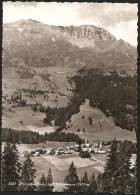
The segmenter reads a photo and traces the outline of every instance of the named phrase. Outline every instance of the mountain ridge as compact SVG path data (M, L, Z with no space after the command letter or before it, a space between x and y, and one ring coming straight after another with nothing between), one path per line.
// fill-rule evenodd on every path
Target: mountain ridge
M10 25L14 24L19 25L23 23L24 24L44 24L42 25L47 26L60 31L61 32L69 31L70 29L72 32L72 28L73 30L76 29L87 28L89 30L96 29L95 32L96 35L98 31L99 32L101 33L102 32L107 34L110 40L117 40L116 37L107 30L103 28L93 25L87 24L88 25L83 24L85 25L70 25L66 26L58 25L51 25L44 23L41 22L36 20L30 19L26 19L28 20L20 20L13 22L3 24L4 27L8 27ZM118 39L135 48L136 48L136 47L127 42L122 39ZM92 36L89 38L92 39Z
M11 58L16 59L19 63L21 60L25 64L31 65L31 63L37 66L64 66L82 68L83 66L92 67L92 68L97 66L109 68L120 68L131 71L136 71L137 52L135 48L126 42L122 40L118 40L112 35L104 29L90 25L84 25L79 27L68 26L70 27L55 26L44 24L34 20L22 20L12 23L4 24L3 29L3 58L4 64L8 64L4 61L10 61ZM15 35L16 40L12 39ZM106 66L102 66L103 63ZM4 54L7 53L7 55Z

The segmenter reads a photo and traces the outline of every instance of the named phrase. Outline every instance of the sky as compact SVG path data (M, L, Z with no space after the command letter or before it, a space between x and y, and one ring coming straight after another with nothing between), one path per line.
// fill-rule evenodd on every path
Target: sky
M121 3L86 3L88 2L78 3L79 2L72 3L64 2L66 3L48 2L18 2L20 1L12 2L8 1L3 3L3 23L7 23L17 21L23 19L33 19L49 25L59 25L66 26L73 25L77 26L84 25L92 25L104 28L114 35L118 39L122 39L134 46L137 46L137 19L138 21L137 13L138 11L137 4Z

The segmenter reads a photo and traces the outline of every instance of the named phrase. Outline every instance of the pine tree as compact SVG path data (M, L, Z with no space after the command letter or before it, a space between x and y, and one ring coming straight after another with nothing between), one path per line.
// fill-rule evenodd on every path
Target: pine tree
M120 193L133 193L132 187L133 185L133 180L131 166L130 157L131 159L131 153L126 150L127 145L124 146L123 142L122 144L121 142L118 148L117 144L118 145L116 141L115 141L112 143L111 152L109 156L110 157L108 160L107 165L103 174L102 179L103 192Z
M83 177L81 179L81 192L87 192L88 190L88 184L90 183L87 172L85 172Z
M53 176L52 175L50 167L48 172L47 179L47 184L52 184L53 180Z
M34 182L36 171L34 168L34 164L30 157L30 155L28 155L27 158L24 163L22 168L21 177L21 181L20 179L21 183L20 190L23 191L35 191L36 187L34 183Z
M5 148L4 146L4 151L2 153L2 160L1 158L2 166L2 190L5 191L17 191L18 189L18 187L20 176L21 165L19 161L19 157L18 150L15 144L16 143L12 143L8 141L7 142Z
M77 184L79 182L79 178L77 174L77 170L73 162L72 162L69 168L69 173L66 177L65 180L66 183L73 184Z
M97 177L97 191L98 193L102 192L102 174L100 172Z
M132 193L136 193L137 191L137 162L135 162L134 167L132 169L132 174L133 180L132 178L133 183L132 184Z
M42 174L42 175L39 181L40 184L47 184L47 180L46 179L45 174Z
M111 150L109 154L107 163L105 169L105 170L102 176L102 191L105 192L110 192L110 193L114 191L114 180L116 171L118 168L118 154L117 156L118 145L116 140L115 139L112 143L111 148Z
M47 191L47 181L45 175L46 174L42 174L42 175L39 181L39 186L38 191L44 192Z
M83 183L88 184L89 184L89 181L87 172L85 172L83 178L82 179Z
M122 150L120 150L118 155L119 157L119 161L118 168L117 168L114 180L114 192L117 193L133 193L132 189L133 183L133 179L132 175L131 164L130 160L131 158L131 154L126 153Z
M80 181L79 182L79 178L77 174L77 170L73 162L72 162L69 168L69 174L67 175L65 179L65 183L69 184L68 185L68 187L67 191L72 192L78 191L77 190L77 185Z
M49 169L46 181L47 183L47 190L48 192L52 192L54 187L53 184L53 178L52 173L50 167Z
M88 192L90 192L95 193L97 190L97 184L94 173L93 174L91 178L91 182L88 188Z

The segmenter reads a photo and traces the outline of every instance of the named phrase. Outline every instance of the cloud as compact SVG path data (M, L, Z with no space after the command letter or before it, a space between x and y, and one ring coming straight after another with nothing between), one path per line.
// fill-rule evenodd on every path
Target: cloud
M107 30L111 33L118 39L122 39L126 41L132 45L135 46L137 45L137 35L138 37L137 33L138 35L137 30L137 21L135 20L131 20L126 22L122 21L118 23L113 27L111 27Z
M136 46L137 42L137 8L137 4L121 3L85 3L87 2L80 3L74 2L76 3L67 3L69 2L61 3L53 2L49 3L43 2L20 2L3 2L3 23L11 22L23 19L32 19L37 20L44 23L52 25L61 25L65 26L72 25L79 25L88 24L97 26L102 27L106 29L118 38L121 38Z
M16 21L22 19L27 19L29 18L38 20L44 23L55 25L69 25L73 24L74 20L76 22L75 25L79 24L78 23L79 18L78 14L79 15L78 11L79 3L74 4L74 7L72 3L56 3L54 2L50 3L38 2L37 4L33 4L33 5L26 2L25 3L9 2L7 4L7 2L3 4L3 19L4 23Z
M107 26L113 26L117 23L121 21L126 21L133 20L137 19L137 15L138 9L137 11L137 6L136 4L122 3L95 3L97 4L92 4L92 6L88 6L88 9L84 10L88 13L85 14L83 9L81 13L81 17L85 18L85 15L89 18L91 19L98 18L99 21L103 24Z

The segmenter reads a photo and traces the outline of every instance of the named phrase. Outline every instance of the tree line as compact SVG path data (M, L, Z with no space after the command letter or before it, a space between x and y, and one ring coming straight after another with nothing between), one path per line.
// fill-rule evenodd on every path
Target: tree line
M7 139L11 140L9 141L14 141L16 143L36 144L39 143L46 141L52 141L69 142L74 142L80 144L85 142L85 140L79 137L80 136L73 133L68 133L57 131L50 133L40 134L37 132L30 131L26 131L22 130L22 131L5 128L4 129L3 127L1 136L2 142L6 142Z
M89 177L86 171L81 179L78 175L77 169L73 162L72 162L70 166L67 174L64 180L65 185L64 190L66 192L96 192L101 193L99 192L114 193L136 193L137 183L136 174L137 176L137 163L134 164L133 168L131 168L131 163L130 161L132 154L125 149L124 145L119 144L116 140L113 140L105 168L104 173L100 173L96 178L94 173ZM2 186L1 184L2 191L39 191L52 192L54 188L53 176L50 168L46 177L44 173L39 180L39 184L36 184L35 180L37 171L34 166L34 163L29 154L21 165L19 158L19 152L16 144L8 140L7 140L6 144L2 153L2 158L1 156L2 162L2 172L1 176L2 180Z
M79 135L72 133L67 133L59 131L56 131L51 133L39 134L38 132L26 131L22 130L24 131L15 130L6 128L2 128L2 132L1 137L2 142L6 142L7 139L11 141L12 142L19 143L32 144L36 144L41 143L45 141L52 141L69 142L74 142L78 144L79 144L79 148L80 146L80 144L85 143L85 140L79 137ZM125 152L136 154L137 149L136 148L136 143L134 143L128 140L126 140L122 142L120 141L116 141L117 143L121 143L121 147L122 146L125 148ZM112 141L107 141L109 142L102 142L103 145L108 145L112 144Z
M44 123L47 123L45 124L51 125L51 121L53 120L55 121L55 125L60 127L60 129L63 129L65 126L66 122L70 119L72 115L77 113L81 110L79 110L79 106L84 102L84 99L78 95L76 93L70 100L69 104L65 107L56 108L58 107L56 107L52 108L48 106L45 110L46 116L44 119Z

